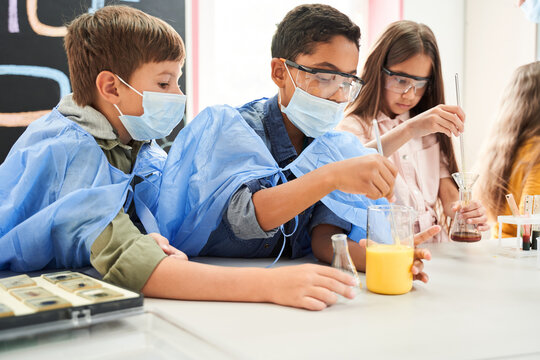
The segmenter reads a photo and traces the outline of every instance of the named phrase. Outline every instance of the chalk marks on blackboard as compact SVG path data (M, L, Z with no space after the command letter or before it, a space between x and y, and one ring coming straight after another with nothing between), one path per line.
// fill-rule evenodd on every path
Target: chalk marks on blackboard
M27 76L50 79L57 82L60 90L60 99L71 92L70 83L66 74L59 70L53 68L40 66L14 65L0 65L0 76L10 75ZM37 110L37 111L10 113L0 113L0 126L26 126L30 123L51 110Z
M66 26L52 26L41 23L39 19L37 14L37 10L38 0L27 0L27 14L29 23L31 27L34 32L40 35L54 37L62 37L66 35L67 31Z
M17 33L20 31L19 28L18 15L17 0L9 0L8 9L8 31L11 33Z
M35 33L43 36L58 37L63 37L66 33L66 26L52 26L44 24L39 20L37 12L38 6L38 0L26 0L27 15L30 26ZM18 0L9 0L8 9L8 31L11 33L19 33L18 4ZM105 0L92 0L91 6L88 10L89 13L93 13L99 9L105 6ZM136 3L140 2L140 0L123 0L121 1Z
M26 11L30 27L38 35L50 37L64 37L67 31L65 26L53 26L42 23L39 19L38 14L38 0L9 0L8 7L8 33L20 33L18 6L19 1L26 1ZM60 89L60 98L70 93L70 83L66 74L59 70L48 67L4 64L0 64L0 75L14 75L46 78L57 82ZM7 113L0 113L0 126L26 126L30 123L51 110L38 110L36 111L30 111ZM92 0L91 5L87 12L92 13L105 6L105 0ZM141 0L121 0L122 2L139 3Z

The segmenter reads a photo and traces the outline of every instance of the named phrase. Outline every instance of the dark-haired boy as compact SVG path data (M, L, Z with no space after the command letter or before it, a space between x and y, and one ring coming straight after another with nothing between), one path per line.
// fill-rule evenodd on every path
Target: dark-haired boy
M298 6L289 12L277 27L272 43L271 77L280 90L272 99L254 101L239 108L239 113L262 139L280 168L286 168L314 139L333 129L342 118L345 106L354 100L362 85L362 80L356 76L359 54L360 29L344 14L328 5L312 4ZM364 195L372 199L392 196L396 170L390 161L379 155L367 155L325 165L297 178L290 172L285 172L288 182L272 187L266 178L252 180L246 183L232 196L221 222L199 254L205 256L256 257L276 257L285 245L284 255L294 258L304 256L312 251L317 258L328 263L332 260L333 251L330 238L334 234L351 232L351 224L336 215L319 200L335 190ZM350 252L359 270L365 268L365 248L355 241L349 241ZM412 270L416 279L427 281L420 258L430 258L428 250L417 250L417 259ZM416 237L418 243L438 233L439 227L434 227ZM283 232L279 231L280 224L285 224L285 233L293 234L285 241Z
M178 86L185 55L182 39L169 24L133 8L122 6L107 6L93 13L80 15L69 25L65 42L74 94L64 98L51 114L36 120L19 139L0 168L0 270L29 271L45 268L74 268L91 264L110 282L136 290L150 296L196 300L215 300L272 302L291 306L320 309L334 300L320 295L321 288L350 297L353 279L335 269L314 265L304 265L277 269L225 268L190 262L183 253L171 247L167 239L157 233L147 235L136 226L137 215L142 208L133 205L131 186L135 188L135 196L145 196L137 191L138 187L158 179L166 154L151 140L167 136L184 114L185 98Z

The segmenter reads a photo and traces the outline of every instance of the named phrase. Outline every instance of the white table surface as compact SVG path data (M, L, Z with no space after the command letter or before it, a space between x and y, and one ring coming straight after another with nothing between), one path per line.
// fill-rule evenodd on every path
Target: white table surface
M397 296L376 295L363 289L355 300L337 304L319 313L269 304L205 302L146 299L145 306L149 314L71 332L67 338L58 339L59 335L43 336L38 340L0 346L0 359L39 358L57 358L58 354L77 354L77 359L217 359L221 358L256 359L464 359L540 359L540 272L535 257L521 258L508 258L497 254L496 241L482 241L474 244L450 243L429 245L434 259L425 265L430 278L429 284L416 282L411 293ZM196 261L233 266L261 266L271 263L269 259L252 260L201 258ZM307 261L280 260L279 265L288 265ZM366 278L361 274L364 287Z
M416 281L410 294L395 296L377 295L364 290L354 300L344 304L338 304L318 313L268 304L253 304L206 302L186 302L152 299L147 300L147 307L158 308L170 315L170 319L220 347L228 349L239 358L280 359L306 358L329 359L335 358L440 359L540 358L540 270L536 264L536 258L508 258L497 254L494 240L476 243L449 243L428 245L433 255L432 261L426 263L426 270L430 277L428 285ZM222 259L221 264L237 264L238 260ZM362 282L365 287L365 277L362 273ZM261 259L254 262L260 265Z

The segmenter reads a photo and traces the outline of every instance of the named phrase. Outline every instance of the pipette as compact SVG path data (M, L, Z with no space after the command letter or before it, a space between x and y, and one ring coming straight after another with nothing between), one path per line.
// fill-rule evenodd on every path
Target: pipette
M463 174L465 171L465 157L464 150L465 146L464 141L464 136L463 131L460 135L460 141L461 161L461 167ZM460 94L459 87L459 77L457 72L455 75L455 81L456 97L457 105L461 108Z

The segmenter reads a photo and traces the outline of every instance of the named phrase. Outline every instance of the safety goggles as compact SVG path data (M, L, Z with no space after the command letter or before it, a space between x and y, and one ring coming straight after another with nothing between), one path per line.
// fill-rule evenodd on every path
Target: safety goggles
M426 89L430 79L429 77L420 77L391 71L383 67L382 70L387 76L386 79L385 88L395 93L400 94L406 94L412 87L415 95L420 95L424 93Z
M295 82L298 87L312 95L322 98L327 99L334 97L340 102L354 102L365 82L355 75L332 70L311 68L296 63L292 61L281 58L279 59L288 66L298 69ZM335 97L337 92L339 96Z

